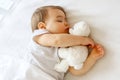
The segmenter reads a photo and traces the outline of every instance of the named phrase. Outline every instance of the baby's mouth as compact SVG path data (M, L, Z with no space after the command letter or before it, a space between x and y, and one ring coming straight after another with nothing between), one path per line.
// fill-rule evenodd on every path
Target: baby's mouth
M69 32L69 28L66 28L65 31L66 32L68 33Z

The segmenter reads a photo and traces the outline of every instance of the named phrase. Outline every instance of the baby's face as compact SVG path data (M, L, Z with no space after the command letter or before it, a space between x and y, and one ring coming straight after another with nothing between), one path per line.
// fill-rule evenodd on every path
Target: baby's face
M54 33L68 33L69 26L68 25L65 14L64 13L64 12L58 9L48 9L48 17L46 21L45 20L46 26L46 28L49 32Z

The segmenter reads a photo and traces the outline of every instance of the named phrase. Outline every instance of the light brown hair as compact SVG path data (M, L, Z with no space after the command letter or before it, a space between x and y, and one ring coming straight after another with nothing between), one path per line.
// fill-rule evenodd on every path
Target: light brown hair
M37 26L39 22L45 22L46 18L47 20L48 14L48 9L58 9L64 12L65 16L66 14L63 8L59 6L55 6L51 5L49 6L44 6L36 9L32 16L31 21L32 32L35 32L33 31L39 28Z

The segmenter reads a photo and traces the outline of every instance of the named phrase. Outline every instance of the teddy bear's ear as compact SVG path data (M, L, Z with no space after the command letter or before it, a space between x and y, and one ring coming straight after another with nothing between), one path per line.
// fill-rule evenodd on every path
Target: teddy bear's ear
M88 24L84 21L79 21L81 22L77 22L71 29L70 27L69 33L75 35L84 36L88 36L90 33L90 29Z

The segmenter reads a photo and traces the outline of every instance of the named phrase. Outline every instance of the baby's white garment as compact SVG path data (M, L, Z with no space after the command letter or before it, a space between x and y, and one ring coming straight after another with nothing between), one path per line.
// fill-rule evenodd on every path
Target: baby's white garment
M31 65L32 65L28 71L29 75L30 73L30 72L32 72L31 74L35 75L32 73L34 72L36 74L37 72L38 76L39 74L38 79L35 79L37 78L31 79L29 80L38 80L39 79L40 80L63 80L64 74L65 73L60 73L54 70L54 67L57 62L59 62L59 58L57 52L58 52L58 48L53 47L49 47L43 46L38 44L32 39L29 47L30 53L27 54L28 58L27 58ZM37 35L41 35L46 33L50 33L49 32L43 29L39 30L35 30L33 34L33 37L32 38ZM48 75L50 77L51 77L50 79L46 79ZM33 71L31 71L29 71L31 70Z
M40 68L35 65L29 63L24 60L19 58L20 57L11 56L3 55L5 56L0 56L0 58L3 58L0 62L1 65L2 63L2 67L0 64L0 70L1 73L0 80L58 80L58 79L56 79L47 73L46 74L43 70L39 69ZM59 80L62 80L60 78Z

